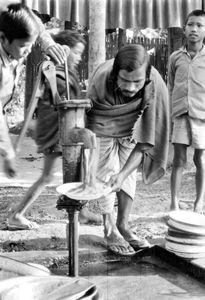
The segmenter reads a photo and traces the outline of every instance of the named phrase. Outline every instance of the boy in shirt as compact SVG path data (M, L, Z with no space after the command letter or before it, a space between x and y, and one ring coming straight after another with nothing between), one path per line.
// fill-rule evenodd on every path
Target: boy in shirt
M15 176L15 165L14 161L15 157L15 153L11 141L9 137L7 125L3 113L3 107L9 102L12 97L15 85L17 84L19 74L23 62L30 52L33 45L38 37L46 53L52 56L57 63L64 63L64 52L61 46L56 44L46 31L39 18L27 7L21 4L10 4L7 10L1 12L0 17L0 153L4 159L4 170L7 176L11 177Z
M171 177L171 210L175 210L179 209L179 202L178 195L181 187L182 173L187 161L187 147L191 145L194 149L194 155L193 160L196 167L195 183L196 185L196 197L194 205L194 212L203 213L203 202L205 191L205 103L204 99L205 95L205 49L203 42L205 35L205 12L201 10L194 10L189 14L185 23L184 30L186 38L186 45L171 54L169 64L168 79L168 83L171 101L172 119L173 124L172 141L174 148L174 153Z

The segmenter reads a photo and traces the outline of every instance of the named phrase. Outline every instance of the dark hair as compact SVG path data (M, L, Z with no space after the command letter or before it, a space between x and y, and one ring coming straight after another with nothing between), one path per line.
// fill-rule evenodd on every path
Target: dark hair
M205 11L203 10L194 10L190 13L189 13L186 19L185 24L186 25L190 17L192 16L201 17L199 16L205 17Z
M129 72L131 72L139 68L143 65L145 64L147 72L149 72L150 68L149 55L146 50L142 45L138 44L130 44L121 48L118 52L114 60L113 67L111 74L112 80L116 81L120 70L125 70ZM149 78L149 73L148 76Z
M31 37L31 36L39 34L38 23L39 25L40 19L38 22L38 19L32 11L31 9L30 9L26 6L22 4L16 3L18 4L11 4L8 6L8 10L0 12L0 31L2 31L7 39L8 39L10 43L15 39L26 39Z
M84 38L81 34L76 31L70 30L64 30L52 36L55 42L60 44L62 45L66 45L70 47L71 48L75 47L77 43L83 43L85 46L86 42Z

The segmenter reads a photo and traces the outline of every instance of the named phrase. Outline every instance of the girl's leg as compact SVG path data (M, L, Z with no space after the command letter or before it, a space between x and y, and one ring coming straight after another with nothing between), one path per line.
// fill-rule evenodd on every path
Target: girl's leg
M46 184L50 183L52 179L52 174L51 172L55 163L56 159L59 155L58 153L50 153L44 157L44 167L43 172L39 179L30 187L21 203L20 203L16 209L9 218L8 223L8 225L24 225L29 227L33 227L32 226L33 223L28 220L23 216L30 205L36 200L43 190Z
M174 147L174 155L172 167L171 180L171 204L170 208L171 210L175 210L179 209L178 196L181 185L182 175L182 173L187 161L187 145L181 144L176 144L175 142Z
M101 225L102 223L102 218L101 214L94 212L93 212L88 208L90 207L85 207L80 211L79 216L79 223L82 224L90 224Z
M194 156L194 161L196 168L195 182L196 186L196 200L194 206L194 211L197 212L202 213L203 211L203 205L205 190L205 150L197 149L195 149Z

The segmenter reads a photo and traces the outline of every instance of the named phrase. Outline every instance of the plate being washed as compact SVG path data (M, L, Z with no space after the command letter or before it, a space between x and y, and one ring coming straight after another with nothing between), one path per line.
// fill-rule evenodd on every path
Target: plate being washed
M111 193L112 191L111 187L106 186L104 183L97 182L94 187L88 186L84 189L84 183L82 182L73 182L69 183L66 183L59 186L56 189L59 194L62 194L72 199L77 200L85 200L85 201L98 199Z

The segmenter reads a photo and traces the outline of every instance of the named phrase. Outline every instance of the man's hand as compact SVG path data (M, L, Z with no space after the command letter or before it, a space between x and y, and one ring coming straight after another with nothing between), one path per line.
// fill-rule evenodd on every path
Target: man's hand
M124 178L122 174L121 173L117 173L119 174L116 174L110 177L110 179L108 183L106 184L111 187L113 192L119 192L121 189L123 182Z
M50 56L54 61L55 63L60 65L65 63L65 61L70 52L70 48L67 46L63 46L57 43L47 48L46 53L46 55Z
M16 176L16 172L15 161L14 159L4 159L4 171L7 176L11 178L15 176Z

